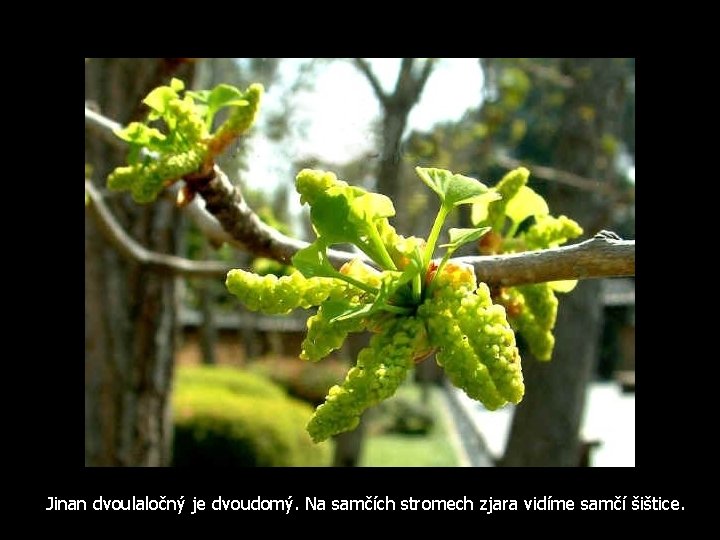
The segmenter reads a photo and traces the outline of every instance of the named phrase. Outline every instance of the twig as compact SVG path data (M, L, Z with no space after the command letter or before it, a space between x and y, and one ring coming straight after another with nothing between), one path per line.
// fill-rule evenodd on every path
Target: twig
M203 197L207 211L217 218L222 227L230 236L247 250L254 254L274 259L285 264L290 264L292 256L298 251L308 246L308 243L283 234L261 220L246 203L239 188L231 183L223 171L216 165L211 175L185 179L192 190ZM328 249L328 254L333 263L339 266L359 256L358 254Z
M522 68L541 79L551 82L565 89L569 89L575 86L575 80L571 77L563 74L557 69L528 62L527 64L523 64Z
M363 73L370 83L377 98L384 107L387 103L388 99L388 95L384 92L380 83L367 61L362 58L355 58L354 61L355 66Z
M157 272L175 275L179 274L189 277L224 277L233 266L226 263L214 261L195 261L172 255L164 254L151 251L142 246L129 236L114 217L97 190L90 181L85 180L85 189L89 199L88 211L92 213L99 228L106 240L124 257Z
M117 148L124 149L126 148L126 143L114 135L113 131L122 128L122 125L113 121L89 108L86 103L85 110L85 125L97 133L104 141Z
M419 94L423 89L437 61L435 57L426 59L416 85L417 94L415 100L419 99Z
M608 195L612 195L616 193L616 189L607 183L582 177L578 175L565 171L545 166L532 164L525 164L519 160L501 154L494 156L495 161L500 165L509 169L513 169L522 166L527 167L535 177L563 184L582 190L601 193Z
M635 241L619 240L597 235L595 237L580 243L546 250L524 252L506 255L474 257L460 257L453 259L474 265L478 280L491 284L507 286L562 280L631 276L635 275Z
M223 229L221 225L214 216L207 211L205 207L205 201L199 197L194 197L190 202L183 206L183 210L208 240L214 245L218 247L226 243L237 249L245 250L244 246ZM177 196L185 183L180 181L167 188L162 194L164 198L173 202L177 202Z

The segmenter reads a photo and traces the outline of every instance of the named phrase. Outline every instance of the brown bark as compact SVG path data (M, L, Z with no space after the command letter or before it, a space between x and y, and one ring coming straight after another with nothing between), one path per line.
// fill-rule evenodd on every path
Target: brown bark
M377 192L387 195L392 200L397 201L400 194L400 170L402 159L401 148L402 136L405 130L410 109L395 107L386 107L383 117L383 128L382 132L383 142L383 148L378 169L376 187Z
M172 377L175 330L175 291L173 278L161 275L142 265L125 260L104 240L91 213L86 213L85 226L85 466L151 466L168 464L170 455L171 416L169 400ZM103 114L125 124L143 114L138 104L148 91L174 74L188 78L193 67L172 59L91 59L86 64L85 84L86 98L97 105ZM163 201L147 206L136 205L127 196L114 196L110 202L111 210L122 226L140 245L161 253L173 253L176 240L174 232L177 214L172 205ZM124 159L124 154L91 134L86 134L86 162L93 165L93 181L98 186L103 185L107 174Z

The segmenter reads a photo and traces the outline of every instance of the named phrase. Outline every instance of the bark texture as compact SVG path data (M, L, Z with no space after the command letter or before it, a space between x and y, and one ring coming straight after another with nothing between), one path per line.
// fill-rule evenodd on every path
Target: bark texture
M86 210L85 225L85 466L165 466L170 462L171 421L170 396L176 328L176 304L174 279L122 258L105 240L90 212ZM155 86L166 83L173 74L190 82L193 66L184 59L91 59L86 63L85 98L103 114L124 124L142 118L144 111L138 105L146 93ZM175 253L177 213L171 204L165 201L145 206L134 204L127 195L113 195L108 205L120 223L133 239L150 250L168 254ZM93 183L101 189L108 173L124 160L124 153L86 131L85 161L93 166Z

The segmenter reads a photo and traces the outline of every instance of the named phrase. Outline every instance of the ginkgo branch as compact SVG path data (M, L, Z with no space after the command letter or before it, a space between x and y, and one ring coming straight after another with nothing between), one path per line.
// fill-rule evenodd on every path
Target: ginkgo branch
M489 284L505 286L561 280L631 276L635 274L635 242L598 236L580 243L553 249L525 252L510 255L461 257L454 259L474 265L478 280ZM239 188L231 183L225 174L216 166L210 175L185 179L192 190L205 200L205 209L197 199L193 201L195 216L206 224L201 229L217 241L227 241L254 254L289 263L295 253L310 244L281 233L263 222L246 203ZM231 266L213 261L201 262L153 252L141 246L125 233L104 204L96 188L86 181L86 189L90 200L89 207L96 217L104 234L122 254L159 271L179 273L185 275L212 277L224 276ZM100 132L108 134L118 125L86 107L86 123ZM336 268L354 258L360 258L371 264L363 254L328 249L328 258Z

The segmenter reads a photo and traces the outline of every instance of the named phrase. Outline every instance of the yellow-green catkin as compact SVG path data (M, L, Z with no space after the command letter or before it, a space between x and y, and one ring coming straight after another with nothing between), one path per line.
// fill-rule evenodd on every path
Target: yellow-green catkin
M319 442L339 433L357 428L362 413L368 408L392 396L403 381L412 365L415 352L425 343L425 331L423 323L415 317L400 317L386 322L380 333L373 336L369 345L359 353L356 365L348 373L343 383L332 387L324 403L317 408L307 427L309 433L315 442Z
M464 390L471 397L481 402L490 410L495 410L509 402L518 403L524 395L524 387L520 358L513 331L507 320L505 310L502 306L493 304L487 287L483 282L477 287L474 271L471 266L448 263L434 280L432 296L426 300L417 312L426 324L431 344L439 349L436 356L438 364L442 366L453 384Z
M239 269L233 269L228 273L226 281L227 289L233 294L251 311L259 311L269 314L286 314L297 308L307 308L318 305L325 301L331 294L345 290L346 286L344 282L332 278L318 277L305 278L300 272L295 272L288 276L278 277L272 274L262 276Z

